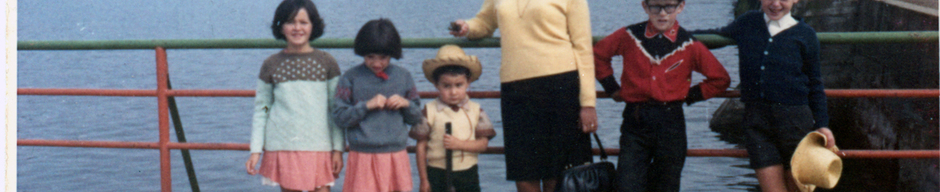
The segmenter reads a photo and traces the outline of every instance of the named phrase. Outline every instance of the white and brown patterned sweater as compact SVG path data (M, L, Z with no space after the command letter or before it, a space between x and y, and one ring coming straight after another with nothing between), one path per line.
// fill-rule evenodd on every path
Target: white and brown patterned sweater
M281 52L273 55L266 59L261 67L255 101L253 124L250 147L251 153L258 153L262 151L327 151L336 150L341 151L345 149L344 132L331 121L329 108L332 104L336 86L341 72L334 58L330 54L317 49L310 53L301 53L297 54Z

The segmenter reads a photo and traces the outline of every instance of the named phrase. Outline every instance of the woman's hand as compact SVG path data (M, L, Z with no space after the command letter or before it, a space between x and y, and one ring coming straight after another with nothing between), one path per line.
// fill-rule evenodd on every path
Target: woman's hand
M251 153L251 154L247 161L245 165L246 166L246 170L249 175L253 175L257 174L258 170L259 169L255 169L255 165L256 165L260 158L260 153Z
M451 30L450 33L451 34L456 37L462 37L466 36L469 30L469 25L463 20L456 20L456 21L452 23L459 26L459 29L457 30Z
M384 95L380 94L378 94L368 101L367 100L366 106L368 110L370 110L383 109L386 105L387 99Z
M594 107L582 107L580 111L580 122L582 130L585 133L592 133L596 131L597 129L597 119L596 112Z
M344 165L343 162L342 152L340 151L333 151L331 155L332 157L333 174L334 178L338 178L341 171Z
M406 108L410 106L410 102L406 99L402 97L399 95L395 94L387 99L385 105L384 109L395 110L403 108Z

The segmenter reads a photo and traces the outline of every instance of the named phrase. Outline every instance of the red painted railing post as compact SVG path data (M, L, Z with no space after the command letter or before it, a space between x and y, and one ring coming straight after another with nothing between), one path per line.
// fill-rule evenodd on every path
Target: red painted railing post
M169 134L168 99L167 93L168 87L167 83L168 73L168 68L166 50L162 47L156 47L156 71L157 83L158 115L159 136L160 158L161 186L161 190L164 192L168 192L172 191L171 169L170 158L170 154L168 145L169 141Z

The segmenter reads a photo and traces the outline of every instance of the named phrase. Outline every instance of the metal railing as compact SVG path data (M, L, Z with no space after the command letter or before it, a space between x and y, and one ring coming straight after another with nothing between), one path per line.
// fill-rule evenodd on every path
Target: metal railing
M19 88L16 92L20 95L112 96L145 97L157 97L158 109L159 142L82 141L70 140L52 140L18 139L17 146L45 146L68 147L156 149L160 150L161 191L171 191L170 156L169 150L249 150L248 143L197 143L171 142L169 136L169 97L254 97L254 90L174 90L169 88L166 49L188 49L283 48L285 43L269 39L253 40L126 40L104 41L18 41L18 50L91 50L132 49L155 49L157 86L156 90L146 89L53 89ZM825 44L904 43L936 43L938 39L938 32L868 32L818 33L820 41ZM918 98L940 98L940 89L830 89L825 91L828 97L865 97L876 98L895 97ZM940 158L940 150L842 150L837 154L844 158ZM410 48L434 48L447 44L457 44L464 47L499 47L498 38L490 38L474 41L452 38L417 38L415 39L403 39L403 46ZM741 149L688 149L688 156L729 157L747 157L746 151ZM353 39L319 39L311 43L317 48L351 48ZM713 35L695 35L699 40L711 46L729 45L734 43L729 39ZM499 98L499 92L490 91L468 93L474 98ZM503 147L487 147L486 154L503 154ZM719 97L740 97L739 91L727 91ZM421 98L433 98L438 96L433 92L420 92ZM606 149L607 154L618 155L619 149ZM608 97L604 92L598 92L598 97ZM595 154L599 153L598 149L594 149ZM413 151L413 147L409 147L409 151ZM595 36L595 41L601 38Z

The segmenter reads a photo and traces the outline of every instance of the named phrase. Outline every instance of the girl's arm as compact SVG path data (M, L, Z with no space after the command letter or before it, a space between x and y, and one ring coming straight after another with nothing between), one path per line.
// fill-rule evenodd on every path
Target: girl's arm
M339 127L332 118L329 118L329 126L331 137L330 135L332 146L332 150L341 152L345 150L345 134L344 130ZM341 77L337 76L332 79L328 80L328 91L330 96L336 96L336 87L340 78ZM335 106L336 101L336 97L329 97L329 103L331 112Z
M258 79L255 98L254 109L254 113L252 121L252 129L250 143L250 153L261 153L263 148L264 140L264 131L271 107L273 103L273 85Z
M419 140L416 145L416 164L418 169L420 180L419 190L422 192L430 191L430 185L428 180L427 171L427 140Z
M421 112L422 108L420 104L420 98L416 89L415 83L413 81L410 74L407 74L407 86L409 86L408 90L405 95L405 97L409 102L409 106L400 109L405 123L409 125L414 125L420 123L423 116Z
M257 174L258 169L255 169L264 145L264 132L266 124L273 101L273 85L259 79L257 82L257 86L255 100L254 113L252 121L252 129L250 141L250 156L246 162L246 172L251 175Z
M333 106L331 109L331 116L336 125L342 128L350 128L358 125L360 121L364 118L369 110L366 103L370 101L363 101L355 102L352 93L352 82L344 75L339 78L336 88L336 93L334 96L334 101Z

